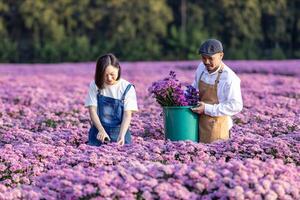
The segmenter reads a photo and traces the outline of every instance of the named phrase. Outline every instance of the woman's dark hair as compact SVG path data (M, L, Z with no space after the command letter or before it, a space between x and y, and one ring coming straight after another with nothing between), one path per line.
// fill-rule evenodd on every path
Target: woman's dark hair
M121 75L121 70L118 59L117 60L116 56L111 53L109 53L99 57L97 60L95 74L95 83L99 89L103 89L104 87L104 77L107 66L111 65L116 68L118 69L118 75L116 80L119 80Z

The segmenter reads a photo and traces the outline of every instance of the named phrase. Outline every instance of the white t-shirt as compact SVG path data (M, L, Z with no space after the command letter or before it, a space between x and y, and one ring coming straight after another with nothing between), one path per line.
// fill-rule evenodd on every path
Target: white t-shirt
M240 80L238 76L227 66L224 63L224 68L219 80L217 93L219 104L205 104L205 114L212 116L229 116L229 128L231 128L233 124L232 120L230 116L234 115L241 111L243 107L242 94L241 96ZM198 66L196 73L195 78L192 84L193 87L198 89L199 80L202 73L204 72L201 78L201 80L210 85L214 85L216 79L218 75L220 68L216 71L210 74L208 72L204 64L201 62Z
M107 86L106 85L104 89L100 90L100 93L104 96L110 97L116 99L121 99L124 92L127 87L130 83L124 79L120 79L116 84ZM126 94L125 97L124 106L124 110L133 111L138 111L137 100L135 88L132 85L129 90ZM86 97L85 104L86 107L91 106L96 106L97 108L97 98L98 88L94 80L90 83L90 84L88 93Z

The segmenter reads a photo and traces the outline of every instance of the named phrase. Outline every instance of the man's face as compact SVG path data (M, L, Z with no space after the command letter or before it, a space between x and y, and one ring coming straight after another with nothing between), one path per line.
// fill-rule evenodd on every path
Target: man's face
M207 71L210 73L211 73L217 70L218 68L221 64L222 59L224 54L222 53L224 52L219 52L221 53L217 53L211 56L205 55L201 55L202 59L203 62L206 67Z

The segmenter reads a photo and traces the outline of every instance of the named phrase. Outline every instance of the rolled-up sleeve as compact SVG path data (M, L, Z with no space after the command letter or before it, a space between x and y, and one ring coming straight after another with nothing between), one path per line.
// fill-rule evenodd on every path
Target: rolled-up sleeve
M221 102L218 104L205 104L205 114L212 116L225 116L223 115L230 116L235 115L241 111L243 107L243 103L242 98L240 84L240 78L236 78L231 81L232 82L226 83L226 84L224 88L225 101Z

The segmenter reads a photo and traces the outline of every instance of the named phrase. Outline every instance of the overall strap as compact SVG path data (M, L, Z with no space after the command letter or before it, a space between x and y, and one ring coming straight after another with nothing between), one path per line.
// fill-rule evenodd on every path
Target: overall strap
M100 111L99 104L99 100L101 93L101 92L98 88L97 90L97 96L96 94L97 102L97 115L100 116Z
M131 87L133 85L129 84L126 88L122 96L121 100L124 101L125 99L125 97L127 93Z

